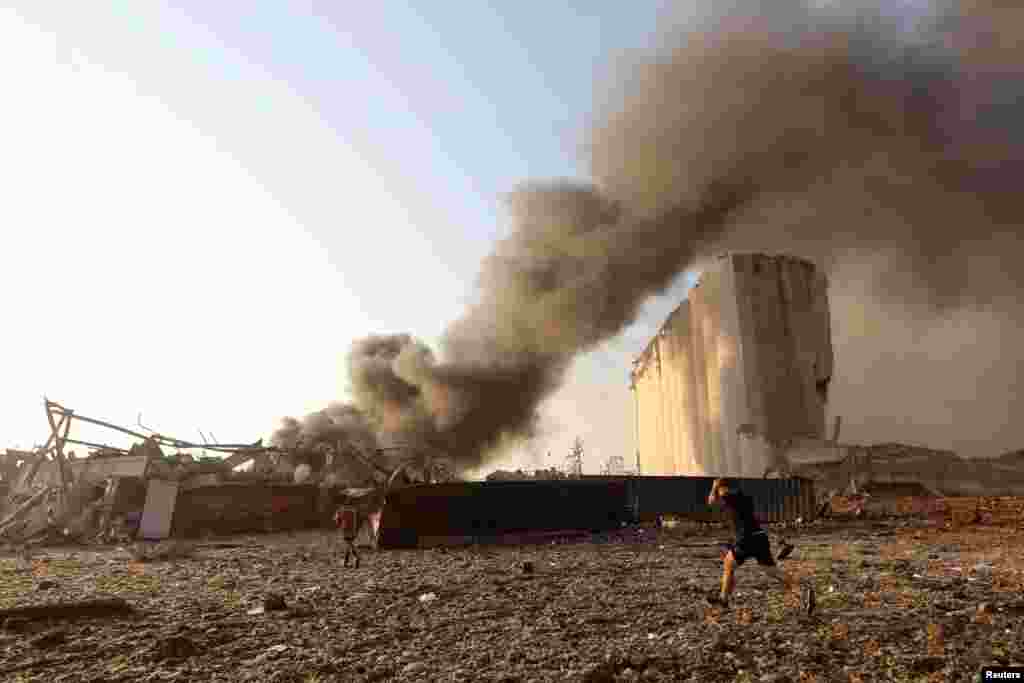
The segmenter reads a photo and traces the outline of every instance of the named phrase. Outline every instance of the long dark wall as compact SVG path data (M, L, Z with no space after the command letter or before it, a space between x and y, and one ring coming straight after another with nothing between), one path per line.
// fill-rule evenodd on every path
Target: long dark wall
M650 520L660 515L673 515L689 519L710 521L725 519L722 511L705 503L713 479L706 477L588 477L572 480L451 483L407 486L393 490L386 496L378 539L381 548L417 547L424 538L469 537L483 539L507 534L569 530L600 531L619 527L622 523ZM224 485L182 491L177 500L172 530L175 536L195 536L207 532L219 534L286 530L329 526L336 496L313 485ZM801 479L739 479L740 488L753 497L757 514L768 523L811 517L814 509L813 482Z
M381 522L379 545L384 548L417 547L425 538L454 537L484 538L529 531L589 530L600 531L618 527L625 522L649 520L661 515L673 515L690 519L710 521L725 519L722 510L706 505L706 498L713 479L705 477L585 477L578 480L459 483L412 486L392 491L387 497ZM741 488L754 498L756 512L766 522L793 520L799 517L810 518L814 509L813 482L797 479L737 479Z
M601 530L618 527L629 518L625 482L566 480L550 481L482 482L421 485L398 489L387 496L381 523L379 541L380 547L415 547L422 536L468 536L485 537L516 532L573 529Z
M180 492L176 501L172 533L176 536L196 536L206 532L220 534L299 529L323 525L326 521L319 502L320 490L317 486L283 485L222 484L217 486L203 487Z

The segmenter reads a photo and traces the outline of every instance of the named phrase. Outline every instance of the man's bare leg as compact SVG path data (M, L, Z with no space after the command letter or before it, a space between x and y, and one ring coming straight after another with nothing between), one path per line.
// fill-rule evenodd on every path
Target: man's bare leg
M735 573L736 562L732 551L728 551L723 558L723 572L721 581L720 593L716 600L713 595L708 597L709 603L723 606L727 606L730 597L735 587Z

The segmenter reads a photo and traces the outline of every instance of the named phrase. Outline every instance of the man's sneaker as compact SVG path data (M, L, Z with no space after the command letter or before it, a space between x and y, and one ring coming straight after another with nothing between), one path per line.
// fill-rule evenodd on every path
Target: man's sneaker
M795 546L789 543L783 542L782 547L776 559L778 561L784 560L790 556L794 550Z
M728 608L728 602L722 599L719 594L711 593L706 596L706 601L709 605L724 608Z
M812 615L816 607L816 596L814 588L809 582L801 587L800 596L800 607L802 612L808 616Z

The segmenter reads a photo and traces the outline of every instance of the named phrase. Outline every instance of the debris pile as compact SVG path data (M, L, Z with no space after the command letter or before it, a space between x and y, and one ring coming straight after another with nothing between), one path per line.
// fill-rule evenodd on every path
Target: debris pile
M8 450L0 455L0 543L40 545L71 541L104 543L241 531L293 529L324 524L339 503L357 501L369 517L383 501L382 492L393 486L447 477L442 463L424 466L425 459L398 447L369 451L354 443L295 444L290 447L264 446L262 440L249 444L193 443L160 434L139 424L148 434L81 415L47 399L44 405L51 432L45 444L32 450ZM72 421L91 424L134 437L139 441L126 449L71 438ZM90 447L89 455L80 458L65 449L71 444Z
M838 419L832 440L793 438L781 443L773 443L747 425L741 436L748 452L756 453L763 449L771 454L765 459L774 464L765 471L765 476L788 477L796 476L814 480L825 501L838 494L857 495L870 488L887 489L887 497L891 499L904 495L931 495L937 497L966 497L985 496L1024 497L1024 458L1017 452L994 458L964 458L951 451L943 451L905 444L888 443L865 446L838 443ZM905 494L898 492L901 487L915 488L923 493Z
M507 481L530 480L558 480L570 478L568 474L558 469L553 467L548 469L538 469L531 472L526 472L520 469L514 471L502 470L497 470L487 475L486 481Z
M930 520L934 526L954 529L966 526L977 525L1024 528L1024 498L1014 497L940 497L921 495L893 497L877 496L867 492L856 495L834 495L829 502L829 510L832 515L875 518L893 517L921 518Z
M137 564L112 547L71 554L49 549L38 553L34 574L19 571L13 558L0 562L0 609L16 609L0 632L0 670L13 680L21 672L31 681L316 681L602 681L908 681L941 680L972 681L982 665L1021 663L1024 604L1020 598L1024 564L1024 531L989 528L962 530L914 529L892 521L875 524L808 525L790 535L797 548L783 566L817 588L817 608L811 618L800 613L798 591L783 591L754 569L738 573L738 600L729 611L706 607L702 598L718 583L720 529L649 532L612 542L595 536L529 546L451 548L441 551L375 553L365 557L361 568L340 574L338 534L311 532L196 545L196 556L186 562L156 561ZM32 590L46 578L58 582L56 590ZM117 596L127 604L94 602Z

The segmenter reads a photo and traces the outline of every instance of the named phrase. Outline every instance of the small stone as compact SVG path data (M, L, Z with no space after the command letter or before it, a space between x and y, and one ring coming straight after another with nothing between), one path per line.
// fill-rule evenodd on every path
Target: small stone
M534 571L534 565L532 561L527 561L522 563L522 570L524 574L532 574Z
M422 672L426 669L426 665L421 662L410 662L403 667L402 671L406 674L413 674Z
M55 629L39 635L29 641L30 646L39 649L45 649L57 646L66 642L67 632L61 629Z
M36 589L40 591L53 589L57 587L57 582L53 580L48 579L44 579L37 584Z
M194 642L185 636L176 635L164 639L155 643L153 647L153 652L157 659L186 659L199 653L199 649Z
M8 617L3 622L3 630L13 632L23 632L27 630L29 625L28 620L22 618Z
M268 593L263 600L263 608L267 611L278 611L288 609L284 599L280 594L274 593Z

